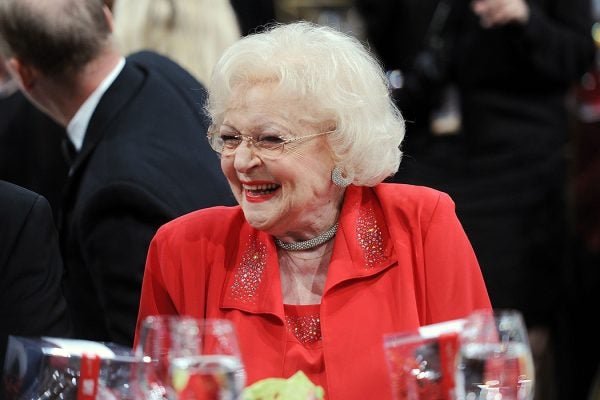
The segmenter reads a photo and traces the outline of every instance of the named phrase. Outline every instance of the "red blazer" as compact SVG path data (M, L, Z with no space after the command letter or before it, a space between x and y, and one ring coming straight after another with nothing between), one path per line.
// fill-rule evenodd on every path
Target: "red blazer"
M384 334L409 330L428 324L464 317L472 310L491 307L479 266L470 244L455 214L453 201L446 194L428 188L397 184L381 184L373 188L350 186L346 192L320 310L322 338L329 400L376 399L391 399L382 339ZM287 337L276 247L271 236L248 225L240 207L215 207L188 214L165 225L158 231L150 246L143 283L138 325L145 316L157 314L183 314L198 317L222 317L235 322L249 384L267 377L282 377Z

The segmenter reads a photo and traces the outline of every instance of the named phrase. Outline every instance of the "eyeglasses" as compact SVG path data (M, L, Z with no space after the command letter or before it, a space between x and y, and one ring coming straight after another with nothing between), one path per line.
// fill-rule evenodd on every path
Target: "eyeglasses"
M252 144L260 155L269 158L277 158L283 154L286 145L314 138L332 133L334 130L323 132L302 136L285 139L279 136L268 135L257 138L250 136L238 134L222 134L218 132L210 132L207 136L212 149L223 156L232 156L236 150L244 140Z

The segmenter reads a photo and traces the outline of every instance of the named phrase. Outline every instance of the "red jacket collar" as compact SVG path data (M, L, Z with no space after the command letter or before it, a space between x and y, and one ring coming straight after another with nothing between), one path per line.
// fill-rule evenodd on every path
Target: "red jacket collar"
M351 186L347 189L340 217L338 231L336 235L324 295L322 301L326 301L327 295L339 285L350 280L359 279L377 274L397 262L393 247L378 199L372 189ZM283 320L284 316L277 252L272 236L255 229L244 223L240 230L238 253L229 257L233 265L226 266L228 271L220 307L237 309L247 312L272 314Z

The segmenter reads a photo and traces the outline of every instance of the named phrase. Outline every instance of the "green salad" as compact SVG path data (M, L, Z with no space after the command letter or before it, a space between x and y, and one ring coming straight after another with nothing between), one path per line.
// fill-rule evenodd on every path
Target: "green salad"
M288 379L282 378L268 378L258 381L244 389L242 396L242 400L270 400L274 399L283 400L320 400L324 399L324 389L320 386L314 385L306 375L301 371L299 371Z

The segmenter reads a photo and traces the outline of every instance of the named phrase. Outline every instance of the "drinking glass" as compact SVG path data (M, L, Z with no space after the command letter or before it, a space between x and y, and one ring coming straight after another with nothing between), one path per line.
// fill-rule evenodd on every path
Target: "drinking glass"
M458 346L458 333L464 324L464 319L457 319L419 327L418 330L384 334L384 350L387 362L393 400L455 400L454 387L456 354Z
M149 400L196 399L219 400L233 400L238 398L245 384L245 371L243 367L236 334L232 322L224 319L199 319L183 316L150 316L142 322L139 341L136 351L144 360L139 371L139 382L144 398Z
M518 310L498 309L493 311L487 310L476 311L468 317L464 327L459 336L459 350L457 359L456 380L456 391L458 400L532 400L534 388L534 368L532 355L528 340L527 332L522 315Z

